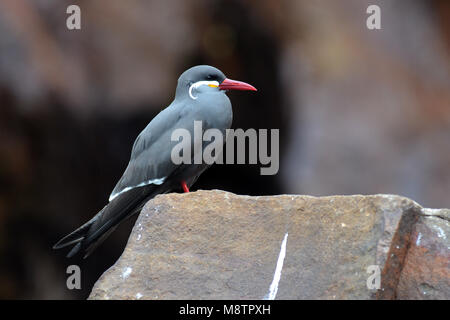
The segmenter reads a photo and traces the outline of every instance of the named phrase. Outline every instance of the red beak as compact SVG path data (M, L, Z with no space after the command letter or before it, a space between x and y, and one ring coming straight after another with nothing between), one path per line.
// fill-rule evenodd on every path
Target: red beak
M247 83L239 81L229 79L225 79L219 86L219 89L222 90L242 90L257 91L257 89L251 85Z

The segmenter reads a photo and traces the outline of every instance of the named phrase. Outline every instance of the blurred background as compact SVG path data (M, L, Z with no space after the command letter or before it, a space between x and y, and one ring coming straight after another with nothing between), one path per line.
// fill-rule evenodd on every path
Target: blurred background
M95 281L121 254L134 221L123 224L88 260L66 259L64 253L51 250L51 246L60 238L89 219L107 203L108 196L127 165L133 141L150 120L173 100L178 76L187 68L200 63L218 67L230 78L249 82L259 89L257 94L230 93L234 111L233 128L280 128L280 172L274 176L259 176L259 165L215 165L201 177L193 189L221 189L240 194L263 195L286 193L317 195L394 193L409 197L426 207L450 207L450 2L446 0L345 0L341 1L275 0L168 1L122 0L0 0L0 298L53 299L83 299L87 297ZM82 290L66 289L66 267L77 263L82 269ZM81 7L81 30L68 30L66 9L72 3ZM372 3L381 7L381 30L368 30L366 9Z

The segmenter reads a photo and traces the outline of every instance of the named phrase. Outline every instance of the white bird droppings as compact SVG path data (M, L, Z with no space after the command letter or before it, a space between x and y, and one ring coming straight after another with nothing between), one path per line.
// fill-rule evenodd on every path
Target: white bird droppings
M143 295L141 293L137 293L136 295L136 299L138 299L142 298Z
M122 278L125 279L131 274L132 270L132 268L130 267L126 267L123 272L122 274Z
M422 235L423 234L419 233L416 241L416 246L419 246L421 241Z
M281 273L283 265L286 252L286 246L288 235L288 233L286 233L282 242L280 251L272 283L271 283L268 294L263 298L266 300L274 300L276 296L278 289L278 285L281 277Z
M446 235L442 228L441 227L437 227L438 231L438 237L441 238L446 239Z

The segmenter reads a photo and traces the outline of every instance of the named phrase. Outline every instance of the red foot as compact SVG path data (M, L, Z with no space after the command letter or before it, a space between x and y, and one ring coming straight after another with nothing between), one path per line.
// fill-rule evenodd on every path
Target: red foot
M183 189L183 190L185 193L189 193L189 189L185 181L181 181L181 185Z

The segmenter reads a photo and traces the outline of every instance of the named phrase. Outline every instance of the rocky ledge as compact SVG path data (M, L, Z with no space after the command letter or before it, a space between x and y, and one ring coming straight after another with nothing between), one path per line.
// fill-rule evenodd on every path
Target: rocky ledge
M317 197L294 195L264 196L257 197L241 196L222 191L214 190L188 193L160 195L148 202L137 220L122 256L97 282L91 292L90 299L450 299L450 209L425 209L410 199L394 195L363 195Z

